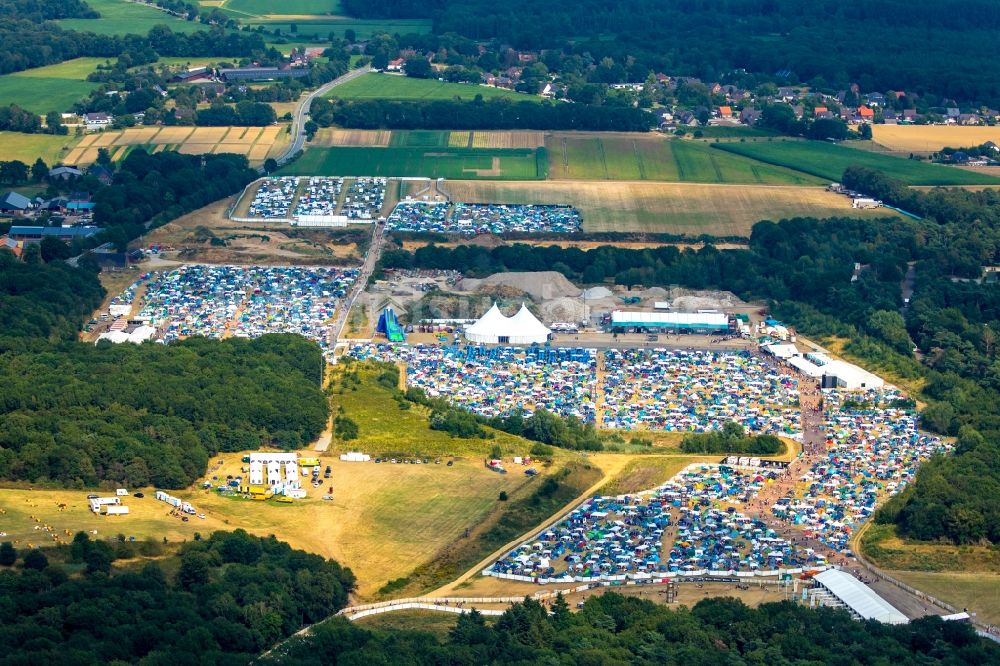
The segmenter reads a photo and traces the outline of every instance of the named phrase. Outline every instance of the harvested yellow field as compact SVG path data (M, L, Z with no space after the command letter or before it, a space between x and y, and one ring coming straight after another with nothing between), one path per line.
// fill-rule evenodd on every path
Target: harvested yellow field
M472 142L472 148L521 148L534 149L544 145L544 133L539 131L478 131L473 133Z
M250 149L247 157L251 160L258 160L262 161L266 158L271 147L269 144L263 144L259 143Z
M285 129L283 126L269 126L264 128L261 133L259 141L266 141L269 143L273 143L279 133Z
M207 154L212 153L216 144L212 143L202 143L186 142L178 148L178 152L182 154L187 154L191 155L196 154Z
M936 152L945 147L952 147L956 148L977 146L990 140L1000 145L1000 126L930 126L908 125L872 125L873 141L893 151L904 152Z
M160 131L160 127L149 127L147 128L134 128L123 131L119 137L115 140L115 145L140 145L156 143L155 137Z
M80 160L86 148L77 147L72 150L65 156L64 161L67 164L76 165L81 164Z
M251 149L250 144L242 144L220 143L215 146L212 152L217 154L220 153L229 153L234 154L247 155Z
M88 165L93 163L97 160L98 154L98 148L86 148L77 160L77 164L84 165Z
M240 143L248 145L252 145L257 140L261 133L262 128L258 127L248 127L245 131L240 140Z
M77 145L78 148L87 147L93 144L94 141L98 138L99 134L88 134L83 137Z
M164 127L158 135L157 139L159 143L168 144L177 144L181 143L191 135L193 127Z
M505 203L569 204L578 208L583 216L583 229L587 232L635 232L695 235L704 233L722 236L749 236L752 225L761 220L778 220L797 216L832 217L845 215L869 217L884 217L895 214L886 209L866 211L852 209L850 199L831 193L820 187L741 185L725 185L636 181L599 182L589 181L448 181L447 189L454 200Z
M449 135L449 147L461 148L468 147L470 140L471 133L468 131L452 131Z
M193 143L216 143L222 140L230 128L226 127L199 127L194 129L193 133L188 137L187 141Z
M222 139L220 139L220 143L228 144L231 143L242 143L242 137L246 130L246 128L240 127L231 127Z
M127 146L117 146L111 153L111 157L112 161L117 161L124 158L126 152L128 148Z
M108 147L114 144L117 139L121 136L122 132L110 132L106 131L99 134L95 140L90 145L94 147Z

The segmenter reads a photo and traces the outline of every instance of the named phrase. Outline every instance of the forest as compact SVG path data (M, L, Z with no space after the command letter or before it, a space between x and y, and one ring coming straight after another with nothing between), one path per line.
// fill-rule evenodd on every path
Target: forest
M311 108L311 118L322 128L335 124L342 127L365 129L500 129L649 131L655 124L655 117L645 110L626 107L596 106L581 104L518 102L502 99L483 100L477 97L474 101L449 100L421 101L364 100L356 101L315 99Z
M0 551L0 586L0 665L45 664L112 664L139 663L150 666L175 666L179 664L247 664L274 643L293 634L304 625L324 619L344 606L356 580L350 570L319 556L296 550L272 537L260 538L240 530L218 533L183 544L176 556L163 557L155 540L139 548L151 557L111 568L112 560L134 556L124 538L92 540L84 533L77 534L71 546L13 552L8 542Z
M749 436L740 424L733 422L728 422L718 431L703 433L693 433L685 435L681 441L680 450L686 453L727 453L759 456L764 455L774 455L779 453L785 448L780 439L772 435Z
M573 613L559 596L549 611L538 602L526 599L489 624L476 612L460 616L444 641L421 631L396 630L391 633L367 630L339 618L316 626L307 636L294 638L260 661L264 664L328 665L347 664L621 664L669 666L707 666L755 664L807 665L824 664L891 664L903 666L933 663L950 666L996 663L1000 656L1000 646L978 637L970 626L929 617L898 626L856 622L845 611L822 608L813 610L792 602L771 603L752 609L733 598L706 598L690 608L674 609L643 599L610 592L589 597L579 612Z
M916 482L879 512L879 520L896 522L902 533L915 538L970 543L986 539L1000 544L1000 509L994 499L1000 487L1000 465L982 463L1000 458L1000 362L997 336L1000 331L1000 301L994 284L981 280L983 265L995 265L1000 257L1000 228L994 191L936 190L924 192L902 188L907 208L926 216L921 220L794 219L777 222L763 221L754 226L748 250L719 250L710 245L698 250L681 250L671 246L635 251L606 245L586 252L575 248L539 247L517 244L488 248L466 245L448 249L431 244L411 253L397 248L383 253L383 267L453 269L480 276L508 270L523 271L555 270L584 285L610 280L623 285L676 284L697 289L729 289L744 299L770 301L773 314L793 324L804 334L816 337L835 336L846 340L845 353L892 377L923 382L922 397L928 404L921 416L924 429L961 438L963 444L951 458L935 459L923 467ZM893 183L876 179L866 185L858 171L845 174L844 184L891 199ZM915 289L908 308L903 307L900 285L910 266L915 270ZM855 262L863 268L853 281ZM915 345L921 353L921 362L911 352Z
M481 0L375 0L342 0L345 13L364 18L432 17L436 35L455 33L474 40L498 40L520 50L560 49L598 63L607 58L630 72L627 81L643 81L649 71L725 82L726 77L746 72L782 82L846 89L856 81L864 92L897 90L957 100L962 104L1000 106L1000 65L985 46L991 43L1000 27L1000 6L991 0L942 0L931 3L913 3L906 0L850 0L834 3L819 3L803 0L697 0L686 2L559 0L542 3L520 0L499 4Z

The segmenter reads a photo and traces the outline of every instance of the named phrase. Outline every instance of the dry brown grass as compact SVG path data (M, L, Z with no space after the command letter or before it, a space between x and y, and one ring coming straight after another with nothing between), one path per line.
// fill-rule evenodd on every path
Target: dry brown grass
M164 127L158 135L158 142L164 144L176 144L184 142L193 132L193 127Z
M115 145L123 146L132 145L154 144L158 142L154 139L161 129L158 127L146 127L142 128L133 128L122 132L115 142Z
M87 147L93 144L93 142L97 139L99 135L95 134L90 134L82 137L77 146L78 148Z
M545 145L544 133L539 131L477 131L472 134L472 148L524 148L533 149Z
M178 148L178 153L191 155L198 154L207 154L212 153L215 146L215 143L200 143L186 142Z
M355 130L331 128L319 130L310 145L322 147L352 146L365 147L387 147L390 143L392 132L388 130Z
M248 158L252 161L262 161L266 158L271 147L270 144L264 144L258 143L252 147L248 153Z
M977 146L988 141L1000 142L1000 126L970 126L872 125L873 140L892 151L905 152L936 152L945 147L966 147Z
M849 199L830 193L819 187L741 185L715 185L687 183L564 181L507 182L495 181L449 181L447 188L453 199L461 201L484 201L502 203L529 203L572 204L582 212L586 232L632 232L671 233L695 235L703 233L725 236L747 236L753 224L764 219L776 220L797 216L827 217L841 215L875 217L888 215L887 211L856 211L851 208Z

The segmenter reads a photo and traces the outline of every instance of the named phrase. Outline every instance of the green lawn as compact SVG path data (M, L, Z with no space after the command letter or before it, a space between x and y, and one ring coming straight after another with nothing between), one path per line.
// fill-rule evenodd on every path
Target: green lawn
M73 136L57 136L45 134L27 134L15 132L0 131L0 153L3 160L19 160L30 165L40 156L49 166L56 164L65 153L62 148L75 140Z
M449 140L450 132L445 130L411 130L409 131L395 131L391 133L390 145L404 147L420 147L447 148L449 145Z
M208 29L198 21L186 21L154 8L122 0L88 0L88 4L102 16L98 19L62 19L55 22L65 29L95 33L103 35L145 34L156 25L165 24L174 32L188 33Z
M967 185L1000 183L1000 179L985 175L950 167L920 162L864 151L824 142L802 141L726 143L714 145L717 150L749 157L770 164L796 169L834 182L840 180L845 169L850 166L857 165L879 170L910 185Z
M398 75L371 73L352 80L334 88L329 96L346 99L441 100L446 100L458 97L471 100L477 95L481 95L484 99L501 98L508 98L520 101L541 101L543 97L521 93L503 89L478 85L444 82L433 79L416 79Z
M591 134L556 133L546 138L550 162L550 177L556 179L638 180L730 184L797 185L814 185L823 183L822 179L782 167L767 164L740 156L713 150L706 144L684 140L665 140L659 137L643 135L602 137Z
M280 29L281 35L293 39L305 39L316 35L324 43L330 33L342 38L348 28L354 30L358 39L368 39L374 34L383 32L391 34L425 34L431 32L432 22L426 19L410 19L374 20L340 17L296 19L287 18L281 19L249 19L239 14L232 15L253 28L261 24L267 30ZM292 31L293 23L296 29Z
M460 179L474 179L478 178L528 180L540 178L535 150L526 149L473 149L410 147L335 147L331 148L308 148L302 157L278 173L294 175L381 176L401 176ZM498 173L491 171L498 166Z
M44 114L50 111L67 112L74 102L87 96L98 85L85 81L86 77L95 70L97 66L106 62L104 58L78 58L61 63L0 76L0 99L5 104L13 103L35 113Z
M700 132L702 137L707 138L751 138L774 137L778 134L769 130L743 125L737 126L722 125L720 126L710 126L698 128L697 130L689 130L689 134L693 134L695 131Z
M221 7L234 13L254 16L269 15L312 15L335 14L341 12L340 0L229 0Z

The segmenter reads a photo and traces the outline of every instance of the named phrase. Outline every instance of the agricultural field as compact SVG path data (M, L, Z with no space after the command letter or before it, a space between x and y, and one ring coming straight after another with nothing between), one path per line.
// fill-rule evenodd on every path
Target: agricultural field
M518 101L542 101L543 97L482 85L444 82L433 79L418 79L392 74L370 73L337 86L326 96L352 100L377 99L410 100L449 100L455 97L471 100L477 95L482 95L483 99L506 98Z
M336 14L341 10L339 0L283 0L279 2L272 0L226 0L216 6L231 13L254 17L274 15L313 15Z
M376 146L386 147L390 145L392 133L390 130L351 130L332 128L319 129L309 145L313 147L353 146L357 147Z
M59 136L44 134L27 134L16 132L0 131L0 146L2 146L2 160L19 160L30 165L40 157L50 166L59 163L71 163L66 160L67 148L75 139L70 136Z
M88 0L87 4L102 15L99 19L61 19L54 22L65 29L86 32L91 32L102 35L146 34L156 25L167 25L173 32L188 33L205 30L207 27L196 21L184 20L152 7L125 0Z
M854 210L846 197L833 194L820 187L691 184L673 183L577 181L558 180L539 182L449 181L445 186L455 200L507 203L537 203L570 204L582 211L584 232L635 232L695 235L748 236L754 223L765 219L776 220L797 216L827 217L831 216L882 217L893 214L888 210L870 211Z
M69 164L88 165L96 161L99 149L107 148L114 160L120 160L136 147L142 146L151 152L159 150L173 149L185 154L234 153L246 155L252 163L259 163L271 155L280 153L288 133L282 134L285 126L253 127L165 127L153 126L89 134L83 137L66 156L63 161Z
M13 103L29 111L42 115L51 111L68 112L75 102L86 96L99 85L86 81L86 77L96 69L98 65L105 63L105 58L76 58L61 63L0 76L0 99L5 104Z
M978 126L894 125L872 125L873 141L891 151L900 152L930 153L938 151L945 147L959 148L977 146L989 141L1000 144L1000 127Z
M552 179L585 180L640 180L680 182L779 185L815 185L824 182L814 176L734 155L712 150L707 144L691 141L665 139L657 135L572 133L560 132L547 135L546 140L550 163L549 174Z
M309 147L301 158L280 171L279 175L394 176L404 177L409 176L457 179L476 179L481 178L527 180L543 178L545 165L543 156L536 151L528 149L479 149L439 147L396 146L385 147Z
M776 141L771 142L723 143L715 145L715 150L751 158L769 164L805 172L832 182L839 181L845 169L853 164L879 170L910 185L955 185L1000 184L1000 179L955 168L889 156L828 143L811 141Z
M385 32L391 34L425 34L431 32L432 22L427 19L402 19L380 20L357 19L350 17L294 16L286 16L271 18L246 18L239 14L232 15L252 28L260 26L267 30L280 30L281 35L296 39L304 39L315 35L318 46L326 41L330 33L342 38L347 29L355 30L357 39L366 40L375 34Z

